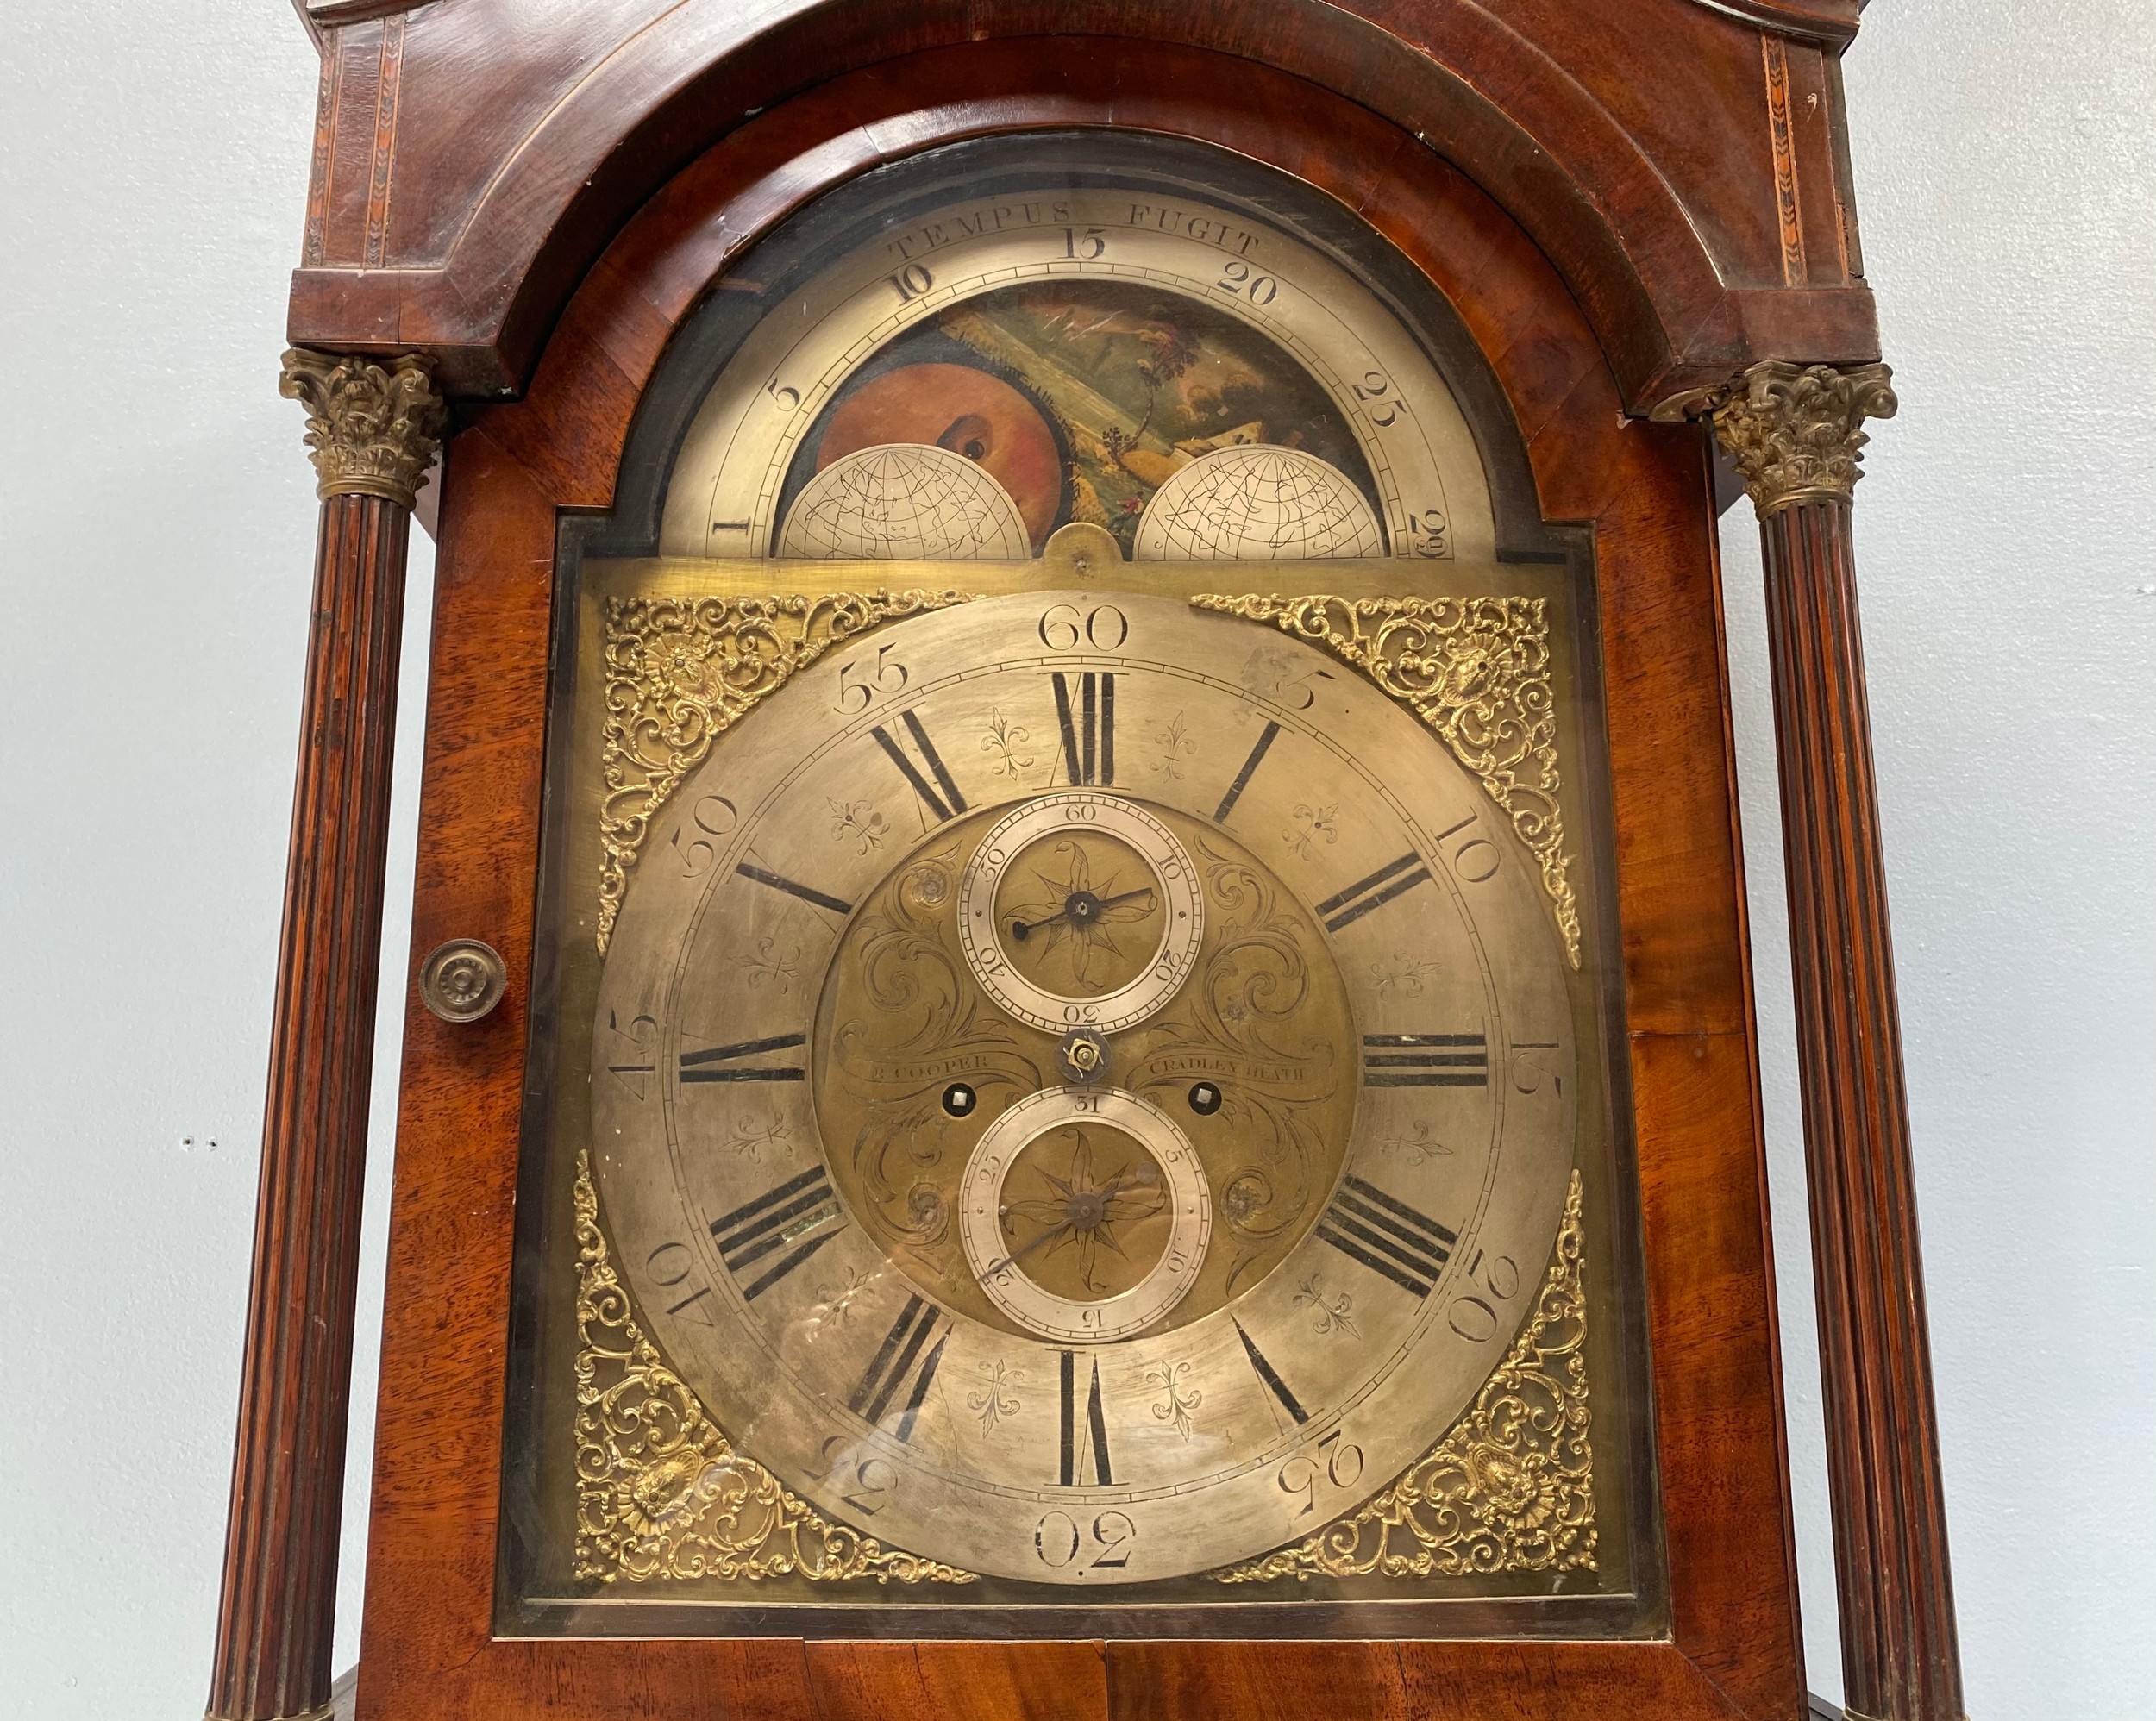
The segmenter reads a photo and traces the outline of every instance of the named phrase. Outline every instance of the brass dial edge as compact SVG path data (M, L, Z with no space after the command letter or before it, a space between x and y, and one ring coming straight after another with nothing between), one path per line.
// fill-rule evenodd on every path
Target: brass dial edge
M638 1582L653 1579L754 1580L793 1574L819 1582L873 1578L880 1582L967 1584L975 1574L896 1549L824 1518L730 1440L686 1383L669 1368L636 1320L630 1296L611 1267L587 1152L579 1152L573 1195L579 1263L576 1445L577 1524L574 1570L579 1578Z
M1489 596L1432 598L1200 594L1189 599L1194 607L1275 624L1284 632L1327 649L1415 713L1474 774L1535 857L1572 968L1580 968L1581 926L1562 822L1557 720L1551 679L1546 600L1538 598Z
M969 601L975 593L908 590L752 598L609 598L604 617L605 722L602 740L601 859L597 943L605 955L633 866L656 815L687 774L704 760L716 738L835 645L893 621Z
M1583 1270L1584 1246L1580 1176L1575 1169L1553 1255L1528 1324L1482 1386L1472 1408L1430 1452L1363 1507L1288 1548L1210 1574L1220 1584L1265 1582L1285 1578L1458 1575L1595 1568L1597 1537L1585 1347L1588 1317Z
M975 1574L892 1548L824 1518L733 1444L643 1333L609 1258L587 1153L580 1153L573 1192L579 1250L576 1461L579 1507L575 1574L586 1579L752 1580L793 1574L818 1580L971 1583ZM1360 1509L1290 1547L1211 1574L1222 1585L1373 1574L1399 1577L1595 1568L1597 1540L1587 1367L1581 1179L1574 1170L1558 1236L1532 1317L1469 1411L1429 1453Z

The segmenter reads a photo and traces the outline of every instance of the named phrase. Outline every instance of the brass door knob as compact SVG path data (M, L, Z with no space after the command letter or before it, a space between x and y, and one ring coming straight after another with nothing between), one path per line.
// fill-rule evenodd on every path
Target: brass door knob
M423 961L419 981L421 995L429 1010L439 1018L454 1023L468 1023L483 1018L498 1006L505 991L506 970L503 957L489 945L476 939L454 939L437 947Z

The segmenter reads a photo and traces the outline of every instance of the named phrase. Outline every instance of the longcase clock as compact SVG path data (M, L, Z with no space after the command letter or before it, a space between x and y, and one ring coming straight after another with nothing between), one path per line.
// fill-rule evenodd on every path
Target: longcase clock
M438 3L317 6L323 104L285 387L307 406L325 514L214 1716L258 1721L323 1710L395 655L407 519L423 486L439 496L440 554L359 1712L362 1715L1795 1715L1804 1705L1713 537L1718 486L1748 487L1767 538L1851 1713L1952 1721L1960 1714L1846 530L1864 421L1893 411L1856 247L1837 72L1854 7L1655 0L1616 22L1588 7L968 9L682 6L569 25Z

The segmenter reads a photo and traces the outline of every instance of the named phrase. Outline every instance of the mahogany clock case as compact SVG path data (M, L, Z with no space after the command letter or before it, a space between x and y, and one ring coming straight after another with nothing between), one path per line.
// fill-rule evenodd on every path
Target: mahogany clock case
M1432 1689L1540 1716L1624 1704L1673 1713L1779 1712L1802 1693L1708 460L1692 431L1629 421L1603 346L1545 256L1482 191L1365 110L1275 73L1238 70L1264 123L1184 99L1213 61L1183 48L1112 58L1121 105L1090 100L1086 70L996 43L938 51L794 97L711 149L633 217L570 300L522 401L468 409L446 457L414 945L488 930L509 960L508 1000L486 1023L454 1030L415 1006L408 1016L363 1650L373 1705L423 1714L557 1699L592 1714L644 1690L800 1709L807 1689L863 1715L975 1697L993 1705L1075 1679L1069 1713L1276 1712L1283 1681L1404 1714ZM934 176L975 157L906 153L950 139L1070 123L1150 122L1179 140L1087 129L1087 174L1175 177L1345 255L1420 337L1473 431L1489 484L1500 567L1555 597L1583 858L1578 874L1611 1130L1584 1164L1595 1290L1598 1475L1622 1482L1601 1523L1626 1559L1618 1594L1207 1605L1169 1626L1129 1607L1005 1610L856 1603L843 1626L796 1604L761 1619L701 1600L673 1621L617 1628L560 1587L562 1365L575 1347L560 1267L573 1175L555 1136L567 1021L588 1005L591 959L570 947L566 746L583 606L605 571L653 557L667 473L705 388L776 294L879 199L933 198ZM703 1636L865 1637L883 1630L922 1640L887 1699L873 1646L736 1647ZM887 110L915 115L906 147L829 147ZM945 1644L930 1638L1082 1635L1106 1643ZM624 1630L674 1642L569 1644L560 1634ZM1394 1639L1378 1644L1243 1642L1301 1634ZM912 90L983 91L924 108Z
M1648 1397L1619 953L1612 895L1592 533L1541 520L1524 447L1501 387L1456 312L1401 253L1346 210L1285 175L1199 143L1145 135L1051 133L956 143L879 168L820 197L758 243L684 321L647 389L624 454L616 507L609 515L563 516L550 679L549 753L522 1165L496 1630L507 1635L950 1637L1652 1636L1666 1629ZM1372 564L1378 585L1407 598L1448 589L1548 593L1568 800L1583 835L1582 916L1589 948L1575 989L1589 1046L1581 1101L1597 1115L1580 1126L1591 1336L1586 1347L1595 1462L1595 1557L1570 1571L1457 1572L1449 1578L1287 1576L1227 1591L1200 1580L1056 1592L994 1578L942 1590L873 1577L813 1585L800 1578L604 1584L577 1570L577 1149L592 1138L589 1040L601 966L592 932L595 785L577 762L596 748L598 608L649 570L695 581L693 566L660 559L665 501L699 407L743 341L868 235L903 233L962 199L1040 200L1087 191L1111 191L1152 210L1194 202L1301 240L1353 274L1420 342L1467 421L1491 495L1495 553L1484 565L1387 558ZM1236 590L1319 591L1340 569L1284 562L1218 570ZM771 589L812 591L858 568L771 566ZM872 376L893 336L848 377Z

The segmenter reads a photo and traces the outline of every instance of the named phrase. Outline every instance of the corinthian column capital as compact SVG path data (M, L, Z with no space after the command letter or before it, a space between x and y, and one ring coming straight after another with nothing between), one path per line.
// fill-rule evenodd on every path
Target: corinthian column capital
M1846 368L1769 360L1755 365L1732 383L1679 396L1657 408L1652 416L1660 421L1711 416L1719 442L1735 464L1761 519L1796 504L1810 501L1849 501L1861 472L1861 451L1870 440L1862 427L1865 418L1891 418L1898 409L1889 366L1880 363Z
M305 440L317 472L317 496L365 495L383 498L410 511L447 426L446 402L432 383L433 360L409 355L382 361L295 348L285 353L279 392L301 402L309 416Z

